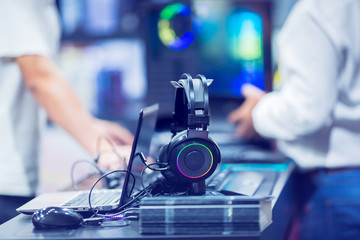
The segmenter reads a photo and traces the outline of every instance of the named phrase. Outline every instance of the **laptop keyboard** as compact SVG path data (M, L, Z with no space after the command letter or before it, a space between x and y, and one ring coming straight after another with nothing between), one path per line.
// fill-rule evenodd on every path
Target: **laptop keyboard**
M261 185L266 178L263 173L260 173L252 171L232 171L230 166L227 169L221 170L217 169L213 175L208 179L204 181L208 190L213 191L217 191L225 195L235 195L239 194L248 196L252 196L257 190Z
M98 192L92 192L91 197L91 204L95 206L104 206L114 202L114 201L119 202L121 193L120 191L100 191ZM63 205L64 207L77 206L82 206L86 205L86 207L89 203L89 193L87 192L83 192L64 204Z

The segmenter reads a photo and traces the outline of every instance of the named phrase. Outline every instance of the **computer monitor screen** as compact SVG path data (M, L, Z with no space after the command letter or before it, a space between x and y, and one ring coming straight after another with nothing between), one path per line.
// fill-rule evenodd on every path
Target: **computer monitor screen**
M148 100L162 103L162 110L167 109L170 113L173 106L174 90L169 82L178 80L182 73L188 73L192 75L202 74L209 79L214 79L213 84L209 87L210 103L222 99L240 101L243 97L240 90L245 83L250 83L264 90L271 90L272 75L270 34L271 24L270 17L271 1L251 0L229 0L225 1L213 0L190 0L186 1L157 1L147 5L145 12L144 33L147 49Z
M146 105L144 101L147 88L147 83L145 69L145 47L139 33L140 21L138 11L138 1L120 0L56 0L58 7L62 29L62 35L60 53L60 66L75 90L77 95L84 106L98 117L114 120L136 119L139 110Z
M123 37L136 36L139 25L139 19L135 13L138 1L122 0L61 0L57 0L57 4L60 11L63 39L70 40L89 40L89 38L114 37Z
M209 89L211 96L230 97L242 97L240 90L243 84L250 83L265 91L265 77L266 65L265 60L266 42L267 40L263 29L270 26L267 25L268 18L265 14L267 9L267 5L259 2L247 3L243 1L225 1L203 0L193 0L193 29L196 34L196 48L199 59L198 64L199 71L207 77L214 79L213 85Z
M144 44L140 39L103 39L105 40L81 41L67 41L62 43L59 55L59 64L63 72L72 85L77 95L84 106L98 117L114 120L123 119L136 120L139 111L143 106L143 102L146 94L147 86L144 55L145 55Z

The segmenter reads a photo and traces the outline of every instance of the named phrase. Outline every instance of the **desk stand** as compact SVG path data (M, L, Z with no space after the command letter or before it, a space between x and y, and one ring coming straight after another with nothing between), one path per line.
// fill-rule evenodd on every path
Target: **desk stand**
M191 184L189 188L189 195L204 195L206 193L206 189L205 180L202 181L194 183Z

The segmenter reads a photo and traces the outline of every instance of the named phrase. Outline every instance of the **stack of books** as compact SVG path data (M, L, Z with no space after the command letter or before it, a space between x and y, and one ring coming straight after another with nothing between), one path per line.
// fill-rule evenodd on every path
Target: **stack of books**
M147 234L190 235L202 234L215 235L227 235L234 234L250 236L257 236L272 222L271 197L225 196L208 196L185 196L147 197L142 199L140 203L140 233Z

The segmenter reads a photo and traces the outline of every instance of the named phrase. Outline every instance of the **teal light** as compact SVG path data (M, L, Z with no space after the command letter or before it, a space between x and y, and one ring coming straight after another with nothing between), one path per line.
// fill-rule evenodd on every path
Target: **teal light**
M252 164L223 164L221 165L221 169L224 170L229 167L234 171L269 171L269 170L278 172L282 171L287 170L290 164L290 163L269 164L267 164L259 163L256 163Z
M261 16L255 13L248 11L239 10L229 15L227 22L227 30L229 37L229 50L234 59L245 60L257 60L263 58L262 36L263 28Z

